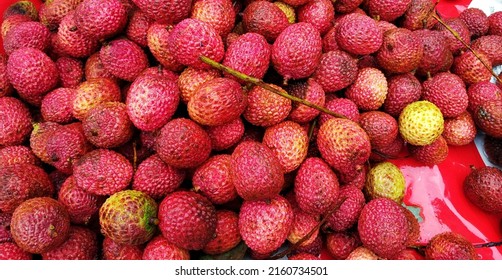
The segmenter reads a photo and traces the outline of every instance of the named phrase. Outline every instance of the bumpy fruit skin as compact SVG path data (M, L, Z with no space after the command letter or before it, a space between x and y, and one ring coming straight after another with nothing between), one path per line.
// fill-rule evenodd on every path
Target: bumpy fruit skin
M379 148L384 147L391 144L396 138L398 134L398 125L397 120L390 115L384 112L378 111L369 111L361 114L360 117L360 123L361 127L365 130L369 137L372 148Z
M486 166L477 169L473 169L469 175L465 179L463 185L464 193L468 199L470 201L479 208L489 213L497 214L502 213L502 171L495 167Z
M195 1L192 7L191 14L191 18L198 19L202 21L206 22L212 25L220 36L225 37L231 32L235 24L236 14L233 8L232 2L227 0L203 0L201 1Z
M278 194L282 189L284 182L284 172L279 161L272 151L268 147L261 143L253 141L244 141L237 145L231 156L230 171L233 183L239 196L246 200L257 200L270 199Z
M58 29L57 34L55 38L55 45L52 46L53 50L58 51L68 56L80 58L85 57L90 55L96 51L98 47L98 40L94 38L90 38L86 36L76 27L75 16L75 12L73 11L67 14L62 20Z
M342 202L339 208L333 212L331 216L328 217L327 222L327 227L337 232L341 232L345 231L350 228L356 224L359 218L361 212L366 202L365 197L360 187L352 186L344 186L340 189L338 198L336 203Z
M0 146L20 145L29 135L32 129L31 123L32 119L30 112L24 103L13 97L0 97Z
M379 65L384 69L392 73L406 73L411 71L418 67L423 56L424 48L423 43L416 33L404 28L394 28L384 33L382 47L376 54L376 59Z
M435 6L433 1L427 0L412 0L409 7L404 14L401 23L402 27L406 28L410 30L417 30L426 28L431 29L437 21L433 18L431 12Z
M125 190L113 194L104 202L99 211L99 221L103 235L110 238L116 242L124 244L137 245L145 243L152 238L156 231L158 222L157 217L158 204L146 194L142 192L134 190Z
M347 256L346 260L378 260L381 258L374 253L374 252L367 248L363 246L360 246L355 249Z
M404 14L408 9L412 1L410 0L400 0L396 1L388 0L369 0L367 2L369 15L373 17L377 17L381 20L392 22L393 21Z
M132 245L122 244L118 243L107 237L105 237L102 243L102 258L105 260L141 260L143 253L143 248L139 245Z
M489 23L489 27L488 34L491 35L497 35L502 36L502 12L499 11L492 14L488 17Z
M212 149L211 145L211 141L208 135L201 126L189 119L181 118L170 120L164 127L162 127L156 141L155 150L163 161L172 166L178 168L193 168L198 166L208 159Z
M426 259L433 260L475 260L479 259L479 258L472 243L463 236L457 233L451 232L445 232L437 235L432 238L427 245L425 249L425 255Z
M358 71L357 60L344 51L339 50L335 50L323 54L321 58L320 63L313 75L313 77L322 87L325 92L334 92L346 88L354 82L357 76Z
M44 53L40 50L28 47L24 47L16 50L9 56L7 63L7 74L10 82L17 91L22 99L35 106L40 106L43 96L57 85L59 76L56 64Z
M133 125L128 116L126 105L118 102L106 102L98 105L90 109L86 117L82 123L85 136L88 141L97 147L102 148L108 148L117 147L129 141L133 133Z
M352 233L344 232L338 233L331 233L327 234L326 241L326 246L328 251L333 258L337 260L343 260L347 258L351 252L355 250L360 245L360 241L356 234Z
M498 100L502 99L502 88L497 87L497 85L490 82L484 81L486 82L481 82L474 84L469 87L467 91L468 97L468 111L472 113L476 111L478 106L488 101L493 100Z
M13 146L7 146L3 148L0 148L0 167L2 167L17 164L26 163L38 166L40 166L40 161L31 150L30 148L25 146L19 145Z
M325 107L330 110L336 113L340 114L353 121L358 123L360 118L360 114L356 103L348 98L337 98L336 95L326 95ZM319 118L319 125L321 125L329 119L334 118L334 116L329 115L325 113L320 113Z
M272 46L271 60L274 68L283 76L285 80L306 78L313 74L320 61L322 53L322 40L319 32L311 23L296 23L283 30L277 38ZM302 40L297 39L302 37Z
M444 137L440 136L434 141L430 145L419 146L409 145L408 149L411 155L418 161L424 164L429 165L433 165L438 164L442 162L447 158L448 154L448 145Z
M310 102L319 106L325 106L326 95L322 87L316 80L312 79L308 79L306 82L302 82L291 84L287 87L287 92L292 95L300 98ZM317 117L320 113L319 111L310 107L294 102L292 105L293 107L288 117L290 119L295 122L300 123L307 123L311 121Z
M160 221L159 226L162 235L169 241L179 247L189 250L198 250L203 249L206 244L212 239L216 231L217 221L217 216L215 208L208 199L198 193L187 191L177 191L166 196L159 205L159 210L158 217Z
M30 253L26 252L13 242L2 242L4 243L0 243L0 260L29 260L33 259L33 255Z
M372 166L368 173L365 188L368 194L372 199L380 197L385 197L393 200L399 203L401 202L404 196L406 188L406 184L404 176L400 170L397 166L390 162L383 162Z
M456 74L468 85L484 81L490 81L492 76L491 71L488 70L481 61L483 61L491 70L492 66L489 57L485 53L478 51L477 53L481 60L479 60L471 51L466 51L455 58L452 67L452 72Z
M56 30L65 15L70 12L74 10L83 0L54 0L52 1L48 1L45 3L41 4L39 12L40 22L45 25L51 30Z
M303 162L298 171L294 183L294 191L298 205L302 210L308 213L322 215L329 211L336 203L339 193L339 183L335 173L331 169L321 158L308 158Z
M66 174L72 174L74 162L76 161L85 154L92 149L86 139L80 123L75 123L60 127L60 128L52 133L48 138L46 144L46 149L49 159L48 163L53 166L58 170Z
M212 255L224 253L230 250L239 244L241 237L238 224L239 220L239 216L234 212L227 210L217 210L217 224L216 228L215 237L208 243L207 243L203 249L204 253Z
M350 13L354 11L362 3L363 3L364 0L339 0L335 2L334 3L335 11L338 13Z
M132 84L128 91L126 99L127 113L134 126L144 131L153 131L162 128L171 119L175 112L180 101L180 92L175 82L167 79L150 75L140 75Z
M485 54L489 59L492 65L495 66L502 64L502 37L497 35L486 35L488 36L483 36L471 42L471 47L477 52L481 52Z
M435 75L440 72L445 72L449 70L453 62L453 55L449 47L449 43L445 35L440 31L434 30L423 29L415 31L415 33L421 40L424 45L424 49L423 56L417 70L417 74L421 76Z
M102 63L99 55L99 51L90 55L85 62L84 71L84 76L86 80L89 80L95 78L107 78L115 81L119 80L110 73L110 72L105 69Z
M488 17L481 9L477 8L471 8L466 9L459 14L459 19L463 21L466 25L471 33L471 35L475 37L479 37L484 35L488 32L489 28L489 22Z
M12 214L10 213L2 213L4 212L0 213L0 243L11 242L13 241L12 236L10 232L10 224L12 216Z
M102 39L110 38L122 30L125 26L128 20L127 13L125 8L120 0L85 0L75 8L75 21L77 29L87 37L91 38Z
M4 20L8 18L9 17L16 15L25 15L31 18L31 20L36 21L38 20L38 15L37 8L33 2L29 1L18 1L10 5L3 11L3 15L2 19Z
M154 0L132 0L133 3L138 7L149 17L157 21L169 23L176 23L189 16L192 5L193 0L164 0L160 1Z
M125 33L128 39L134 42L143 48L147 47L148 43L147 36L147 32L149 28L154 22L153 20L149 18L140 10L134 10L130 16L128 24L125 30Z
M184 19L183 21L175 25L168 38L168 44L169 50L177 61L184 65L193 67L199 69L208 69L211 67L199 59L199 56L205 56L219 63L224 58L224 45L221 37L210 24L196 19Z
M214 151L219 151L225 150L233 146L241 139L244 134L245 130L244 124L241 118L234 119L236 120L220 126L216 126L204 127L211 140L211 144Z
M37 49L41 51L46 51L50 44L50 33L49 29L40 22L32 21L22 22L13 26L5 36L3 39L3 45L5 54L10 55L15 50L24 47L29 47Z
M226 154L216 155L210 158L195 170L192 179L192 183L195 190L200 192L204 195L214 204L223 204L231 201L237 198L237 192L232 181L231 172L231 156Z
M47 174L42 168L28 163L21 163L2 167L0 174L0 211L7 213L11 213L22 203L27 200L35 197L52 196L54 193L54 187Z
M214 69L204 70L206 69L197 69L190 67L186 67L180 75L177 81L177 84L181 93L181 99L186 105L195 93L199 86L208 81L217 77L220 77L220 74L218 70Z
M247 103L247 99L243 92L239 83L234 80L226 78L215 78L201 85L189 101L187 105L188 113L191 119L195 121L201 125L212 126L222 125L230 122L238 118L243 113L246 108Z
M42 259L47 260L93 260L97 258L98 249L97 238L96 233L88 228L77 226L71 226L69 232L68 238L64 243L52 250L42 253Z
M69 213L71 222L74 224L87 224L95 214L97 214L101 205L104 200L102 197L89 193L77 187L74 176L69 176L62 184L58 193L58 201L65 206Z
M181 248L173 244L161 235L158 235L148 242L143 252L142 259L145 260L189 260L190 256L189 251Z
M383 36L382 32L378 27L374 19L364 15L353 13L342 18L336 26L336 35L338 46L343 50L355 55L367 55L376 52L381 47L383 40Z
M294 217L290 232L287 237L287 240L293 244L295 244L303 238L312 230L316 227L320 220L320 215L314 214L310 214L304 211L299 207L295 196L293 192L290 192L286 195L293 194L286 198L291 205L293 209L293 215ZM313 244L319 235L319 229L315 229L311 236L305 240L300 244L303 246L308 246Z
M298 22L307 22L312 24L321 34L325 34L333 25L335 14L334 8L332 2L328 0L313 0L300 7L297 14L298 18Z
M444 129L444 119L440 109L431 102L423 100L424 101L418 101L411 103L404 108L399 117L398 121L400 134L407 143L418 146L422 146L431 144L434 141L440 136Z
M286 16L287 18L289 23L292 24L296 22L296 13L294 7L290 6L290 5L280 1L277 1L273 2L273 4L280 8L283 13L287 15Z
M468 97L464 82L457 75L445 72L436 75L423 83L422 99L432 102L440 109L444 117L456 117L465 111L468 106Z
M55 200L49 197L38 197L27 200L17 207L13 214L11 222L11 233L15 243L25 251L35 254L43 253L54 249L63 243L68 237L70 226L70 220L68 212L62 204Z
M0 55L0 97L9 96L13 93L13 88L8 78L7 73L7 58L9 58L5 55Z
M385 99L383 107L384 111L389 114L397 118L405 106L412 102L419 100L421 95L422 90L422 86L420 82L412 73L407 73L393 76L388 79L388 92Z
M100 51L100 58L103 64L104 68L116 77L130 82L134 81L139 74L148 67L148 60L143 50L135 43L127 39L116 39L103 46Z
M444 126L444 130L442 134L449 146L450 145L457 146L461 146L466 145L472 142L475 138L477 133L477 129L473 119L470 113L466 111L457 117L455 118L449 118L445 119Z
M281 9L272 3L265 1L254 1L247 6L243 12L242 19L243 26L246 31L261 34L266 38L268 42L273 43L282 31L289 26L289 23L285 13L283 13Z
M368 134L359 126L355 122L345 119L330 119L321 125L317 137L317 145L322 157L330 166L339 171L342 172L350 170L354 167L360 166L369 159L371 148L370 140Z
M388 91L388 84L385 76L379 69L369 67L359 70L357 77L353 84L349 86L344 95L356 103L359 109L364 111L377 110L383 105Z
M263 126L265 127L277 124L286 119L292 108L292 101L258 86L254 86L248 93L248 104L242 116L250 123L257 126ZM278 86L269 83L270 86L275 88L278 90L283 90Z
M391 258L405 249L409 231L408 226L408 221L399 204L392 200L387 198L376 198L367 203L362 210L358 222L358 230L360 238L364 246L374 252L379 256L383 258Z
M176 190L181 184L185 178L186 175L184 170L172 167L163 162L158 155L153 155L140 163L135 172L132 185L132 188L145 193L157 200L163 198L168 194Z
M257 201L245 201L240 209L239 216L239 230L243 240L249 248L261 254L268 254L279 248L285 241L290 231L291 226L293 222L293 210L289 202L281 196L274 196L268 201L259 200Z
M120 89L117 83L111 79L105 78L96 78L92 79L89 79L82 83L78 86L76 94L73 100L73 108L72 112L74 117L80 120L82 120L86 117L89 110L97 105L101 103L119 101L121 100L121 94Z
M167 69L175 71L181 68L182 66L174 57L172 53L169 49L168 42L169 44L168 38L174 26L169 24L164 24L156 22L151 24L147 31L147 44L149 49L152 54L161 65Z
M233 42L227 48L224 59L222 64L247 75L255 78L262 79L269 67L271 52L271 48L264 36L257 33L253 33L246 33L240 36ZM225 73L226 78L232 76L229 74ZM238 79L231 77L234 79L238 80ZM244 82L239 80L242 83Z
M288 260L320 260L320 258L315 255L307 253L296 253L296 254L288 256Z
M307 155L309 138L306 131L297 123L290 121L285 121L276 125L266 128L262 143L270 148L280 162L285 174L296 170L305 159Z
M497 138L502 138L502 99L498 99L496 100L488 101L479 105L473 115L475 122L479 127L482 130L488 135Z
M61 86L68 88L75 88L82 82L84 75L83 65L81 61L75 58L67 57L61 57L56 60L56 65L58 69L60 76Z
M125 157L118 153L111 150L103 149L96 149L84 155L74 164L73 172L78 187L90 193L97 195L111 195L128 187L133 175L133 169L132 165Z
M61 127L61 125L57 123L53 122L43 122L39 123L35 123L33 126L33 129L30 136L30 147L34 154L44 162L48 163L51 160L47 152L46 145L47 141L54 131Z
M453 18L449 19L445 19L444 22L452 29L457 32L460 37L465 43L470 44L471 40L471 36L470 32L468 28L463 21L458 18ZM446 29L442 24L436 23L434 29L442 32L445 36L448 43L450 47L451 52L456 56L460 51L465 50L465 46L460 41L455 38L451 32Z
M1 38L5 38L6 34L16 25L23 22L28 22L33 21L29 16L25 15L13 15L1 21L0 30L0 36Z

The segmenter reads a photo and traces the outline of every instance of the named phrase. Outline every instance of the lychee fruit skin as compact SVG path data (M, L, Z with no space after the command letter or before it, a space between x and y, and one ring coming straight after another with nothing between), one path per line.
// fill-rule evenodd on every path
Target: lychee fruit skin
M238 221L239 223L239 216L234 212L227 210L217 210L217 224L216 228L215 237L208 243L207 243L203 249L204 253L212 255L221 254L226 252L237 246L242 239L239 230Z
M178 118L170 121L162 127L156 141L155 149L161 159L169 165L178 168L193 168L198 166L208 159L212 149L211 145L211 141L206 131L200 126L192 120L183 118Z
M195 170L192 179L193 188L207 197L215 205L227 203L237 198L238 194L232 181L230 165L231 163L231 156L227 154L223 154L219 155L216 155L210 158Z
M153 0L132 0L133 3L140 9L150 18L154 19L155 21L164 22L171 24L177 23L182 20L186 18L190 15L193 0L165 0L161 1Z
M230 171L233 183L239 196L246 200L258 200L269 199L280 193L284 183L284 171L279 161L273 152L265 145L261 143L253 141L244 141L237 145L231 156Z
M382 32L378 27L375 20L365 15L352 13L342 18L336 26L336 35L338 46L349 53L356 55L367 55L376 52L381 47L383 40L383 36Z
M77 29L87 37L99 39L105 39L113 36L124 29L128 20L127 15L127 11L120 0L85 0L75 8L75 21Z
M261 254L268 254L279 248L286 240L293 222L293 210L289 202L281 196L275 196L266 201L261 200L255 201L245 201L240 209L239 216L239 230L243 240L249 248Z
M349 86L345 93L345 96L356 104L360 110L366 111L373 110L377 110L384 104L388 91L388 84L385 76L379 69L368 67L359 70L357 77L353 84Z
M463 236L457 233L451 232L445 232L437 235L432 238L427 245L425 249L425 258L429 260L476 260L479 258L474 247L472 243Z
M355 81L358 71L357 60L344 51L339 50L335 50L323 54L321 58L320 63L313 75L313 77L322 87L325 92L333 92L341 90L347 87Z
M199 69L208 69L211 67L199 59L200 55L205 56L217 62L223 61L224 53L224 45L221 37L213 27L208 23L195 19L188 18L175 25L168 38L169 45L169 50L177 61L184 65L193 67Z
M149 63L146 55L142 48L132 41L125 39L116 39L109 42L100 49L100 58L105 69L116 77L127 81L132 82L148 67Z
M42 253L42 259L47 260L94 260L97 258L98 248L98 243L96 233L91 230L91 229L79 226L71 226L69 232L68 239L64 243L52 250L44 253Z
M32 260L34 256L30 253L25 251L19 247L16 243L8 241L9 242L4 242L0 243L0 260Z
M418 146L428 145L435 141L442 133L444 129L444 119L440 109L431 102L423 100L424 101L418 101L408 104L401 113L398 120L400 134L407 143Z
M163 236L169 241L175 245L188 250L198 250L203 249L206 244L212 239L216 231L217 221L217 215L214 207L209 200L202 195L194 192L186 191L177 191L166 196L159 205L159 210L158 217L160 221L159 228Z
M361 212L366 202L365 197L361 189L357 187L353 186L343 186L340 190L336 203L341 203L338 209L337 209L327 218L327 222L326 226L330 229L336 232L343 232L349 229L356 224L359 218Z
M183 249L175 245L170 242L164 237L162 235L158 235L151 240L147 243L143 252L142 259L145 260L190 260L190 255L189 250Z
M486 212L496 214L502 213L502 197L500 194L502 183L502 171L494 167L487 166L472 170L470 174L465 179L463 183L463 189L464 193L470 202L471 202L479 208Z
M31 124L32 120L32 117L29 110L23 102L13 97L0 97L0 146L4 146L19 145L27 139L33 128Z
M45 53L37 49L26 47L15 50L9 57L7 63L7 73L9 80L14 88L16 89L22 99L35 106L40 106L43 96L56 87L59 80L59 74L55 62L50 59Z

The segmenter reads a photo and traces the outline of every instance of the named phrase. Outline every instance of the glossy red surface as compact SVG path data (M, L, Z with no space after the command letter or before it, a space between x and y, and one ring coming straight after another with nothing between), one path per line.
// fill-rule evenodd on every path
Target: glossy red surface
M421 242L426 243L434 234L446 231L454 231L460 233L474 243L481 243L502 240L502 234L500 228L500 217L484 213L469 202L463 194L462 187L464 178L469 174L471 166L479 167L484 165L476 146L472 142L469 146L457 147L450 147L448 158L438 166L424 166L409 158L391 161L399 166L405 176L407 184L407 190L404 200L405 204L419 210L421 233ZM471 0L441 0L436 8L443 17L455 17L469 5ZM481 259L502 259L502 248L483 248L477 250ZM11 4L17 2L13 0L1 0L0 5L1 14ZM328 253L324 252L321 256L324 260L330 258ZM39 8L41 1L33 0Z

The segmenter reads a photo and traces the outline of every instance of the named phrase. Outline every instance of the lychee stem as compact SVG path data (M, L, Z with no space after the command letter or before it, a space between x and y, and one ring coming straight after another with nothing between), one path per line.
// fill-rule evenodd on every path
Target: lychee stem
M309 141L311 141L314 133L315 128L317 124L317 119L318 118L314 119L309 129L308 136Z
M494 76L499 83L502 83L502 81L490 66L484 61L481 58L478 53L473 50L470 45L465 42L460 36L457 31L456 31L447 24L439 17L438 17L436 13L433 13L432 16L435 19L442 25L459 41L470 51L471 51L478 60L482 63L485 68L489 70L492 75Z
M200 60L214 68L225 72L246 82L251 83L255 85L279 95L292 101L300 103L304 105L315 109L332 116L339 118L347 118L340 114L334 112L323 107L317 105L308 101L289 94L284 90L279 90L271 86L260 79L255 78L233 69L223 65L209 58L204 56L199 56Z
M479 244L474 244L474 247L477 248L484 248L491 247L502 246L502 241L497 241L499 242L490 242Z
M133 147L133 170L136 170L137 168L137 145L136 141L133 141L132 145Z
M271 256L269 259L273 260L275 259L279 259L289 254L296 249L304 242L310 238L315 232L321 228L321 227L334 212L340 208L347 198L343 198L342 200L337 203L334 207L327 212L318 224L314 227L304 236L298 241L290 246L289 248L283 251Z

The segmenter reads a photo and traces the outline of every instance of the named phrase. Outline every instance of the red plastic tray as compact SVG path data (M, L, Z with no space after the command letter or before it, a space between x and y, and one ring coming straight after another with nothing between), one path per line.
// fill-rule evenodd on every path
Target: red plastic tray
M484 213L469 202L463 194L462 187L464 178L469 174L471 166L478 167L485 166L478 150L473 142L471 144L461 147L450 147L448 158L438 166L424 166L411 159L392 160L404 173L407 184L407 190L404 200L405 204L415 209L420 217L421 235L421 242L425 243L435 234L445 231L452 231L460 233L474 243L481 243L502 240L501 222L500 217ZM439 13L444 17L455 17L469 5L470 0L441 0L437 7ZM481 248L477 250L481 259L502 259L502 250L498 248ZM1 14L11 4L16 0L1 0L0 5ZM325 252L320 256L324 259L329 259L329 255ZM38 8L41 2L37 0L35 2Z

